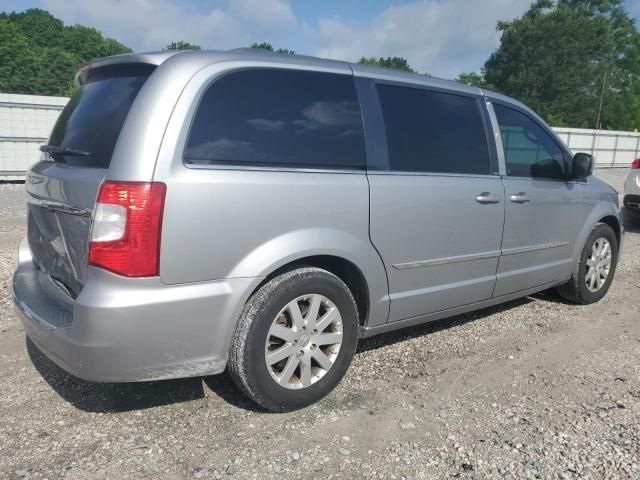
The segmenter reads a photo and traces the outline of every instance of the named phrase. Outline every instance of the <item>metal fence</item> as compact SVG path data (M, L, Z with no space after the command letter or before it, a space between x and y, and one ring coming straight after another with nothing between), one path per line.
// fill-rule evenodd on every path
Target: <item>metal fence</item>
M0 93L0 179L16 179L23 178L26 171L40 156L38 146L45 143L57 118L69 99L65 97L22 95ZM628 167L633 160L640 157L640 133L566 128L554 128L558 134L572 150L590 153L596 157L596 167Z
M45 143L56 120L69 99L65 97L8 94L0 93L0 179L22 178L25 171L40 157L39 145Z
M640 133L634 132L599 130L564 128L553 128L556 132L565 143L575 152L584 152L592 154L595 158L597 167L623 167L628 168L633 160L640 158Z

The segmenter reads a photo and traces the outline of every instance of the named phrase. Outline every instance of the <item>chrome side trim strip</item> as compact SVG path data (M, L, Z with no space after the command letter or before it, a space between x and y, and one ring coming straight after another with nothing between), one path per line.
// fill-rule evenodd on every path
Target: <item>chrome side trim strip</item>
M569 245L569 242L551 242L553 243L540 244L522 247L512 248L502 250L502 255L511 255L536 251L561 247Z
M92 210L82 207L71 205L65 203L52 200L44 199L35 196L27 192L26 197L28 203L34 205L42 207L49 210L85 217L91 217L92 213Z
M468 174L441 172L427 172L405 171L377 170L367 169L367 175L386 176L428 177L447 178L472 178L495 179L501 179L500 175L496 174Z
M183 158L183 166L192 170L221 170L244 171L275 172L310 173L346 174L357 174L364 175L368 172L364 169L355 169L351 168L341 169L317 168L290 166L260 166L246 165L202 164L185 163Z
M500 256L500 251L491 251L481 253L439 258L435 259L403 263L393 265L394 268L400 270L424 267L443 265L485 259L496 258Z
M554 242L552 243L540 244L529 246L506 249L499 251L481 252L483 253L456 256L411 262L397 264L393 264L393 267L398 270L444 265L499 257L501 255L512 255L529 252L561 247L569 245L569 242Z

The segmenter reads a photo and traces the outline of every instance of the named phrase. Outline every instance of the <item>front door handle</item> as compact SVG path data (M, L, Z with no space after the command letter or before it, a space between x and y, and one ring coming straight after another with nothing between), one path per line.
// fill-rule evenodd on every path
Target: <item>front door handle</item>
M477 203L486 204L499 203L501 199L501 196L499 195L488 192L481 192L476 198Z
M527 196L525 192L519 192L519 193L511 195L510 200L515 203L518 203L523 204L529 202L530 200L529 196Z

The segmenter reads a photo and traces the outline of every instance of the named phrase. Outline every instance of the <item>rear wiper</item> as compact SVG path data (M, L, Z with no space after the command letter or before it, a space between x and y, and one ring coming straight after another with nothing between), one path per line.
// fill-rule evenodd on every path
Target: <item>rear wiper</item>
M44 144L40 146L40 151L47 153L53 157L60 156L68 155L77 156L89 156L93 155L89 152L51 145Z

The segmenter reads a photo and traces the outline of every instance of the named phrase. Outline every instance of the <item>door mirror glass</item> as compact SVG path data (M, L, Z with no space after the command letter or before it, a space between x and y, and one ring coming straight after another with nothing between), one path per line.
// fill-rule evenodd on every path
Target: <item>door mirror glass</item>
M572 162L570 178L573 179L578 179L587 177L591 175L593 171L594 163L594 159L592 155L585 153L576 153L573 158Z

